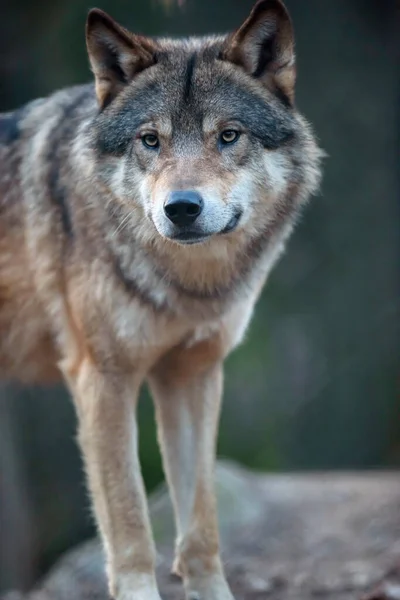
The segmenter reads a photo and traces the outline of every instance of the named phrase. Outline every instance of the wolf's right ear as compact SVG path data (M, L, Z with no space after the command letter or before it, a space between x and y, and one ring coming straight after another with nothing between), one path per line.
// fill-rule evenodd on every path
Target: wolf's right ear
M277 92L291 104L294 100L294 89L296 73L295 68L294 36L290 17L286 8L281 0L259 0L242 26L226 39L222 52L222 58L240 66L247 72L272 90Z
M105 107L137 73L155 64L156 60L155 56L156 46L152 40L141 36L134 35L114 21L109 15L99 9L93 9L89 12L86 24L86 41L89 58L96 82L96 92L100 106Z

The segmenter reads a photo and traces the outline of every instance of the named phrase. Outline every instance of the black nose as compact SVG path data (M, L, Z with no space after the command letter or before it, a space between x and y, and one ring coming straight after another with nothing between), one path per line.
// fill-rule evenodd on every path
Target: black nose
M203 202L201 195L195 191L185 190L172 192L164 205L164 212L171 222L180 227L188 226L194 223L194 222L202 212Z

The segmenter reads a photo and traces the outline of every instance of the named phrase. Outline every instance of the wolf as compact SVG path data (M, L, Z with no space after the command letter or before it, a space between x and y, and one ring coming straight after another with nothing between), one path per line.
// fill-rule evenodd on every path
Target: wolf
M110 594L117 600L160 600L154 572L155 556L137 450L136 400L142 383L147 382L154 400L160 447L175 514L177 534L174 570L182 576L187 598L232 600L221 561L213 483L214 455L222 393L224 359L241 342L266 278L282 252L302 207L319 186L321 152L310 126L296 108L294 92L296 73L292 22L281 0L260 0L242 25L229 35L181 39L150 38L131 33L99 9L89 11L86 26L86 42L95 82L62 90L0 117L0 376L28 383L64 380L71 393L78 417L78 436L97 523L104 547Z

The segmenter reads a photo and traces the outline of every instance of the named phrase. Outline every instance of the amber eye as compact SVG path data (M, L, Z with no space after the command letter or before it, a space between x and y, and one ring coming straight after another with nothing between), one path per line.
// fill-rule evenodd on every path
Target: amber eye
M237 141L240 136L239 132L235 130L226 130L221 133L220 137L220 141L223 145L230 144L231 144Z
M156 134L144 134L141 139L144 145L149 148L153 149L157 149L159 146L159 140Z

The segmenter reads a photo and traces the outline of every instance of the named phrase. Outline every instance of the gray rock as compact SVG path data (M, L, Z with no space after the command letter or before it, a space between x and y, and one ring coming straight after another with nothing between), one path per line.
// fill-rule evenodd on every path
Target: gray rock
M400 474L386 472L333 474L267 475L250 472L227 462L217 464L216 485L219 509L222 549L228 578L237 598L276 600L310 600L318 597L339 600L355 600L362 597L371 600L397 599L400 579L391 569L393 565L400 564ZM98 541L93 540L68 553L55 566L44 580L26 597L14 592L7 594L2 600L102 600L108 599L103 568L103 555ZM179 579L170 574L174 533L171 503L163 486L150 499L152 521L159 553L157 571L161 591L165 600L182 599L183 595Z

